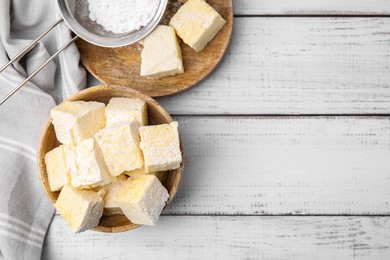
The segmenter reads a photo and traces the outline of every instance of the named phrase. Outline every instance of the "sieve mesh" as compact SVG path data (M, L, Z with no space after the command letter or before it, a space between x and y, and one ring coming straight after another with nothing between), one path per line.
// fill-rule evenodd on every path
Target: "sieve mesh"
M69 10L70 10L73 18L74 19L85 29L94 34L99 36L113 38L118 38L130 35L135 33L136 31L125 33L118 34L105 30L104 27L91 20L89 17L89 13L88 2L87 0L68 0L67 2ZM73 4L73 9L72 7Z

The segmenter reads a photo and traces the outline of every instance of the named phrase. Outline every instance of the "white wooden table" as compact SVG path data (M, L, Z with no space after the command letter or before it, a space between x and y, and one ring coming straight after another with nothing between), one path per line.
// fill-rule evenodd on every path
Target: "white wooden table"
M182 95L158 99L180 123L186 150L187 164L180 192L155 227L143 227L131 232L116 234L89 232L73 235L59 216L55 216L48 232L42 259L203 259L390 259L390 0L235 0L235 28L230 48L223 62L214 74L200 85Z

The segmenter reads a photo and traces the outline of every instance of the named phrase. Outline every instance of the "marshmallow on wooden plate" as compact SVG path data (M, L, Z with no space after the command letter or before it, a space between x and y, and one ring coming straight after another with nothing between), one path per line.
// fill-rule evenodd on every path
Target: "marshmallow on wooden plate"
M141 53L141 68L140 75L143 76L156 79L183 73L184 70L181 51L175 31L171 26L159 25L143 40L143 49Z
M178 11L172 18L170 22L170 25L175 28L177 35L187 44L197 52L202 51L205 47L215 36L224 25L226 22L217 11L212 8L205 0L188 0Z

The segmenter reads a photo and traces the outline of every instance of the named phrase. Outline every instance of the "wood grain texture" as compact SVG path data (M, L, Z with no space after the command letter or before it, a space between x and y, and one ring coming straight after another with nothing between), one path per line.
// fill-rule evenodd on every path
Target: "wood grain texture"
M112 234L101 234L89 231L75 236L70 232L62 219L56 215L46 238L42 259L138 259L254 259L327 259L387 259L390 252L390 217L377 217L373 218L365 217L225 217L163 216L155 227L142 227L130 233Z
M309 0L234 0L234 6L235 14L240 15L386 15L390 14L390 2L386 0L317 0L313 1Z
M75 94L67 99L71 101L81 100L86 101L95 101L102 102L106 104L114 97L119 97L136 98L142 100L147 104L148 120L148 125L171 123L172 119L168 113L153 99L135 90L126 87L110 85L112 86L98 86L84 90ZM60 145L59 141L57 140L54 128L49 118L42 132L37 154L37 160L39 175L45 193L51 202L54 204L59 196L60 192L53 192L50 190L44 157L47 153ZM127 231L141 226L132 223L123 215L103 215L100 219L99 225L93 229L97 231L113 233ZM160 175L160 179L169 193L168 205L172 201L176 194L184 171L184 160L178 169L165 172ZM181 147L182 156L184 157L183 143Z
M185 72L179 75L157 79L150 79L140 76L141 53L142 47L139 43L120 48L104 48L90 44L82 40L77 41L77 45L80 52L82 63L91 73L103 83L108 84L115 84L128 86L152 97L170 95L176 93L182 92L197 84L210 74L220 62L226 51L229 43L232 32L233 20L232 0L211 0L207 2L216 9L226 21L225 26L221 29L213 40L208 44L204 50L199 53L196 52L181 41L181 47ZM167 15L172 18L175 12L168 12ZM168 24L170 19L165 19ZM173 7L168 9L178 9Z
M390 19L386 18L277 18L273 17L259 18L235 18L235 28L229 50L222 63L212 75L201 84L185 93L171 97L158 99L169 112L177 115L184 114L341 114L390 113Z
M186 152L186 168L180 188L174 200L163 214L176 215L257 215L292 214L304 215L313 214L335 215L339 214L354 215L379 215L390 214L390 117L367 118L363 117L232 117L177 117Z
M390 113L389 83L390 79L390 35L388 31L390 20L385 18L236 18L236 28L228 55L216 72L199 86L183 94L169 98L159 99L170 112L176 114L338 114Z
M226 214L231 215L252 214L390 214L390 117L368 118L322 117L282 117L278 118L264 117L242 118L204 117L184 118L179 118L180 128L186 150L186 169L180 189L175 199L165 213L170 214Z
M76 236L71 233L62 218L56 215L46 238L42 259L129 259L135 258L154 259L356 259L390 259L390 217L288 216L255 216L266 214L390 214L390 117L194 117L178 116L187 154L186 170L181 188L170 208L155 227L142 227L131 232L118 234L102 234L90 231ZM390 47L390 18L280 17L236 17L233 39L224 61L215 73L196 88L175 97L159 99L168 111L177 115L268 114L367 114L390 113ZM315 0L233 0L235 15L293 15L390 15L390 2L386 0ZM200 216L196 215L253 215L249 216Z

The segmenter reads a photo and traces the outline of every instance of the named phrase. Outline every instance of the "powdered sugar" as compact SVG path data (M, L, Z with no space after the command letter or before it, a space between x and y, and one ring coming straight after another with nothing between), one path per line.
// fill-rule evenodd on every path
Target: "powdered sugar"
M159 6L161 0L88 0L89 4L89 18L104 27L108 31L115 33L126 33L138 30L147 25L151 21Z

